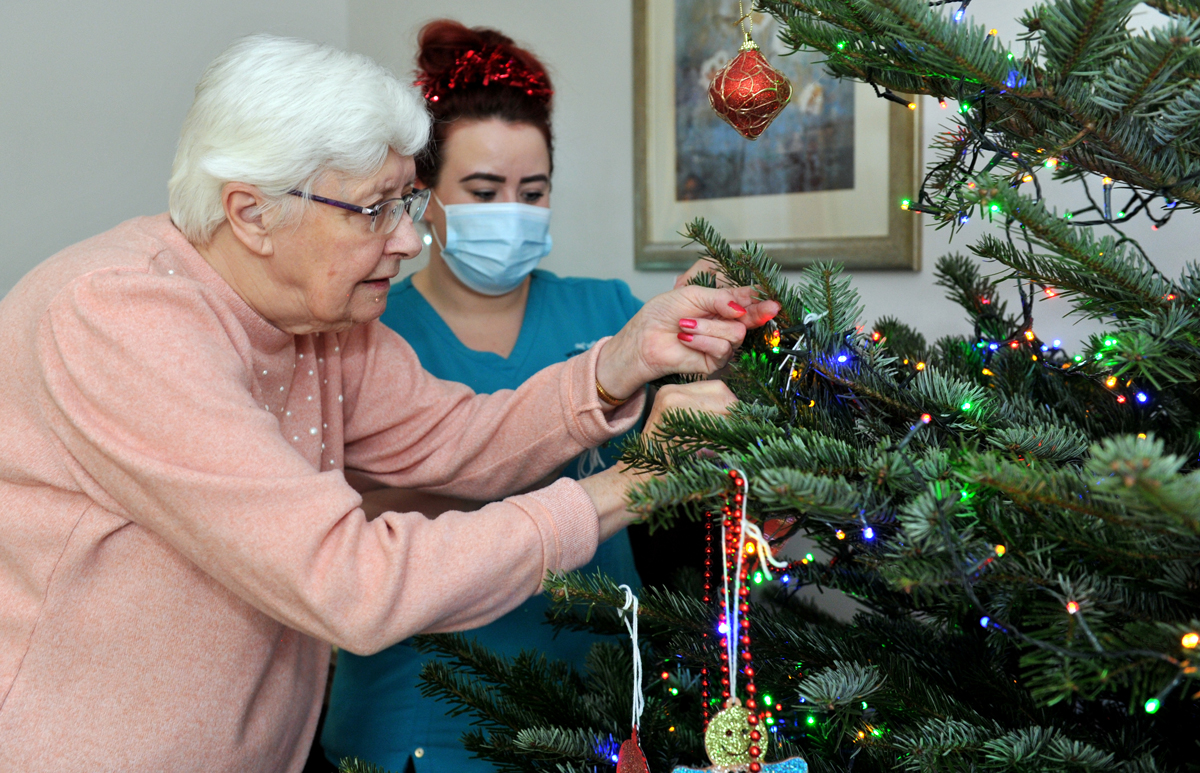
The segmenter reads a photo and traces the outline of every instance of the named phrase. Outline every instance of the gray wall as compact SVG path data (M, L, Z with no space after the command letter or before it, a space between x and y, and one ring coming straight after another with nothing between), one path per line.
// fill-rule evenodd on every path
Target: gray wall
M631 0L443 0L437 4L408 0L262 0L251 4L220 0L184 4L128 0L37 4L0 0L0 179L4 187L0 218L0 292L6 292L26 271L57 250L135 215L161 212L167 207L165 186L179 128L195 82L206 63L236 36L262 30L297 35L363 51L403 75L411 71L416 28L436 15L496 26L532 47L549 65L558 90L556 175L553 194L555 251L543 264L559 274L623 278L644 298L670 287L671 275L633 270L632 10ZM986 226L976 221L949 246L945 232L925 229L923 269L919 272L857 272L868 322L886 314L898 316L931 336L963 329L961 314L932 282L935 257L951 249L961 249ZM1195 255L1200 220L1184 216L1157 233L1141 222L1129 229L1170 274ZM999 29L1002 40L1016 40L1018 7L995 0L975 0L970 12ZM1056 318L1064 303L1052 301L1038 315L1042 338L1072 340L1083 330ZM925 144L935 135L945 114L930 99L923 103ZM1068 190L1062 206L1074 205L1080 195Z
M0 269L0 293L6 292L31 268L61 248L105 230L130 217L167 210L166 185L181 123L191 102L194 85L208 62L237 37L259 31L300 36L345 47L347 38L346 0L281 0L178 2L123 0L32 3L0 0Z

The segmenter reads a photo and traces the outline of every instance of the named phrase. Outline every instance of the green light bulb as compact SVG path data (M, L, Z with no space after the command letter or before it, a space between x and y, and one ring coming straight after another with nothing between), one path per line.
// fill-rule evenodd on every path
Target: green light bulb
M814 715L809 714L806 719L806 723L811 726L816 724L816 719Z
M1145 702L1144 709L1147 714L1154 714L1159 710L1161 703L1158 698L1151 698Z
M962 406L961 407L963 411L969 411L971 408L971 403L969 402L964 402Z
M812 562L815 560L813 555L810 551L810 553L807 553L805 557L807 561Z
M844 50L846 44L845 40L837 43L837 48L840 50Z
M773 705L774 703L771 696L769 694L765 694L762 699L765 706L769 707Z

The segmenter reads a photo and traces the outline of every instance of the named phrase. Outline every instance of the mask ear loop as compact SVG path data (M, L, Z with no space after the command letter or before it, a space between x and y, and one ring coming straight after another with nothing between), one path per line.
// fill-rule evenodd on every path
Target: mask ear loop
M430 232L439 249L440 254L445 252L445 247L437 233L436 228L434 223L430 221L426 221ZM431 199L437 203L444 213L446 212L445 206L431 187Z

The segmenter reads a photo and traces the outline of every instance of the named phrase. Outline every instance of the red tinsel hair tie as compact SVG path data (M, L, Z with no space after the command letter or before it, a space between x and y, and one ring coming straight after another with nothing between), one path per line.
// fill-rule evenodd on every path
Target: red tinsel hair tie
M515 58L496 47L486 47L479 51L471 49L459 56L448 70L436 76L424 73L418 78L415 85L422 89L425 100L436 103L451 90L474 85L486 86L494 84L520 89L530 96L548 103L553 93L545 73L540 71L531 71Z

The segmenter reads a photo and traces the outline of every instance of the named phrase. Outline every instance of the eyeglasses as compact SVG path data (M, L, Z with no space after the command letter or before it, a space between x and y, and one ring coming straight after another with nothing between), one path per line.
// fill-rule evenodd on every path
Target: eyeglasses
M292 189L288 194L366 215L371 218L371 231L375 233L389 234L399 225L404 213L408 213L414 223L420 221L430 199L431 189L414 189L400 198L388 199L372 207L364 207Z

